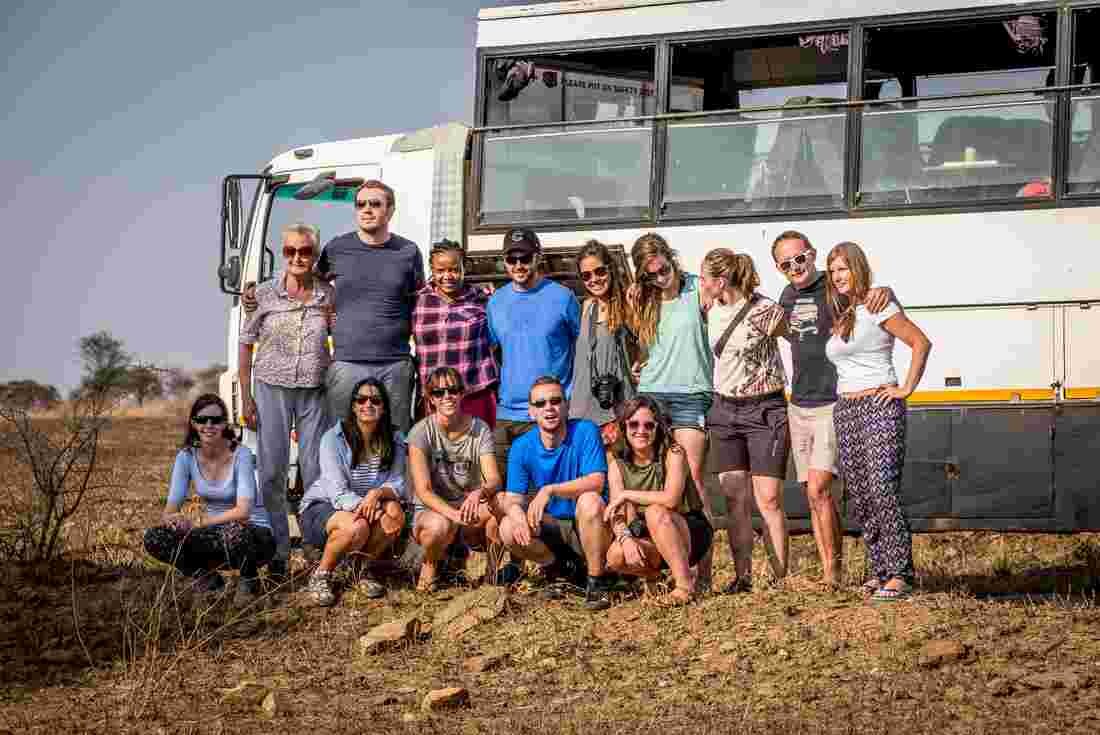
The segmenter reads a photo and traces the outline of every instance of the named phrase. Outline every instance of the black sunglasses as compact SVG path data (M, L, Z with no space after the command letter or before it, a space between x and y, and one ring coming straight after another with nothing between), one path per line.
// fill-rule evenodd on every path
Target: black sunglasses
M671 265L666 262L663 266L656 271L646 271L645 276L646 280L653 282L661 278L667 277L672 271Z
M445 395L458 396L462 395L462 390L454 386L444 386L446 387L435 388L430 390L429 393L433 398L443 398Z
M605 266L600 266L590 271L581 271L579 274L581 280L586 283L595 278L602 278L607 276L609 272L608 268Z
M370 395L368 396L358 395L353 398L354 404L362 406L369 402L372 406L380 406L384 403L382 397L377 395Z
M196 416L191 419L195 424L202 425L219 425L226 422L226 416L219 416L199 415L201 416Z
M531 401L531 405L540 409L545 407L548 403L553 406L560 406L564 401L564 397L560 396L554 396L547 399L542 399Z
M356 209L363 209L368 207L372 209L385 209L385 203L381 200L376 199L360 200L357 199L354 205Z
M529 265L533 262L534 254L529 253L524 255L506 255L505 260L506 263L513 266L518 264Z

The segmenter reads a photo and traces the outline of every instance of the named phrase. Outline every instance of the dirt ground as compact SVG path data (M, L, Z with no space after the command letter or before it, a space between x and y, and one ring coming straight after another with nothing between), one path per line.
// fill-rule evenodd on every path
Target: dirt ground
M295 590L279 592L254 609L236 610L228 598L199 599L140 553L140 533L160 515L180 425L170 418L117 420L106 439L106 460L125 489L96 502L68 529L71 552L50 567L0 565L0 732L270 733L275 732L617 733L802 732L1100 732L1100 612L1095 601L1100 571L1100 537L957 533L916 537L919 594L909 603L872 607L858 596L864 558L858 538L845 540L845 563L850 589L832 593L819 586L820 571L811 537L792 540L792 574L782 586L769 583L763 551L757 548L755 592L732 597L711 595L684 609L664 609L634 590L624 589L609 612L588 614L577 597L547 603L527 581L500 598L493 587L480 590L492 599L450 623L437 614L464 603L470 590L461 587L422 597L395 578L385 601L369 601L350 584L334 609L318 609ZM364 653L359 638L377 624L414 619L420 624L401 625L404 639ZM424 711L427 693L450 686L467 690L456 707ZM7 493L23 481L10 455L0 455L0 477ZM717 585L729 579L731 566L721 533Z

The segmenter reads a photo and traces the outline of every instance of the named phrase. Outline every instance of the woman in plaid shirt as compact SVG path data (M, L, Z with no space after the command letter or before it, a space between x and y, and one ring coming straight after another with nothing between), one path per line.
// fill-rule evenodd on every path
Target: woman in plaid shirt
M460 409L463 413L480 418L493 429L496 422L496 386L499 379L499 367L491 350L486 309L488 293L464 283L463 250L458 243L445 239L433 245L429 258L431 277L423 289L418 293L413 316L412 332L415 343L421 386L427 386L428 376L438 367L449 367L458 371L467 387L461 400Z

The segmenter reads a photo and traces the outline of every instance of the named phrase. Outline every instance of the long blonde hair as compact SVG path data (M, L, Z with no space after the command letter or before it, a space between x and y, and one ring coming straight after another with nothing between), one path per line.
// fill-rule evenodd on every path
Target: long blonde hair
M854 327L856 307L863 302L873 281L873 274L866 255L860 246L852 242L842 242L833 247L826 258L826 271L836 258L843 258L850 271L850 281L849 294L845 297L837 291L833 281L831 272L827 272L826 281L827 298L834 313L833 333L846 342L850 340Z
M729 248L717 248L708 252L704 258L701 269L707 276L714 278L725 277L729 286L739 292L744 297L748 299L760 284L760 280L751 257L745 254L737 254Z
M640 290L638 302L631 316L633 320L633 330L643 346L649 346L656 342L661 312L661 290L649 279L645 269L646 263L653 257L659 256L664 257L674 271L683 289L684 285L683 275L676 255L664 238L655 232L650 232L639 237L632 247L631 258L635 268L635 278Z

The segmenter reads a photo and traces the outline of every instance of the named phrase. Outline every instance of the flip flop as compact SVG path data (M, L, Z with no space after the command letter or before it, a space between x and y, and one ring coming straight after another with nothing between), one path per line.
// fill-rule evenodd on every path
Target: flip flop
M872 596L882 588L883 583L878 578L871 578L862 584L860 588L864 595L869 597Z
M872 602L895 602L907 600L911 597L912 590L912 586L903 582L901 586L893 588L883 586L876 591L870 598Z

